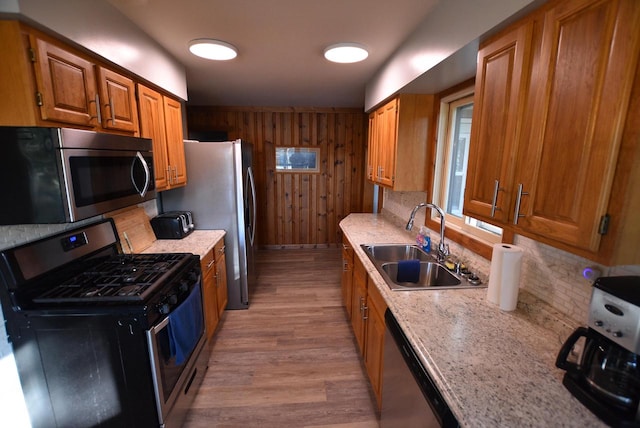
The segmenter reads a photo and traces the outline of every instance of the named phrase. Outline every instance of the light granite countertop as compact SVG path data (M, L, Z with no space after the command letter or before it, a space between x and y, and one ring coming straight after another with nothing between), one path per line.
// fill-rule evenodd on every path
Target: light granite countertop
M412 243L411 236L381 216L373 214L351 214L339 223L345 236L353 246L356 257L360 258L372 281L379 290L448 404L451 410L462 427L593 427L606 426L570 394L562 384L563 371L555 367L555 359L565 337L558 330L542 324L519 306L515 311L505 312L486 301L487 288L443 290L391 291L359 245L374 243Z
M224 238L226 232L223 230L195 230L183 239L161 239L157 240L150 246L145 249L142 253L192 253L200 256L201 259L211 250L220 239Z

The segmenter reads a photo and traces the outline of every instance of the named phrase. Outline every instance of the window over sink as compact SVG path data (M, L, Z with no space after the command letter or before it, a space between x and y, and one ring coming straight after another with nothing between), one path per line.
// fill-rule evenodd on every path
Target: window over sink
M463 214L464 194L470 142L473 111L473 86L447 96L441 99L438 126L436 165L433 188L434 202L445 210L447 216L446 223L448 228L455 228L460 232L471 236L489 244L500 242L502 237L502 229Z

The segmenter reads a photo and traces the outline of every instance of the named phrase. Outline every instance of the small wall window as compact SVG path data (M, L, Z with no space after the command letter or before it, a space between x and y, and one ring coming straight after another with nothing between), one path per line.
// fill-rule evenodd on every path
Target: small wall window
M319 172L319 156L320 148L277 147L275 152L276 160L276 171L281 172Z

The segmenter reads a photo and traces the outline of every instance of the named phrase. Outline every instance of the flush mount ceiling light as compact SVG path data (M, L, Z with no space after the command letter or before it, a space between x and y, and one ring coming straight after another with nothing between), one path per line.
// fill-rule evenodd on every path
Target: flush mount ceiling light
M353 63L362 61L368 57L368 52L364 46L356 43L339 43L327 47L324 52L324 57L330 61L340 63Z
M196 39L189 42L189 48L190 52L197 56L207 59L214 60L229 60L235 58L237 55L237 49L232 45L222 41L211 39Z

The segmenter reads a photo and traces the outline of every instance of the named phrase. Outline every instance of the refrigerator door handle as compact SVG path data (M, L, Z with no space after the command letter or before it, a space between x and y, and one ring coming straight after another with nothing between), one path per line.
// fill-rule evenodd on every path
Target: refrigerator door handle
M250 187L250 191L249 196L251 199L252 210L250 223L251 227L250 240L251 246L253 246L255 241L256 219L257 215L255 183L252 168L248 166L247 173L247 180L246 187Z

